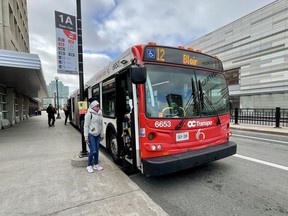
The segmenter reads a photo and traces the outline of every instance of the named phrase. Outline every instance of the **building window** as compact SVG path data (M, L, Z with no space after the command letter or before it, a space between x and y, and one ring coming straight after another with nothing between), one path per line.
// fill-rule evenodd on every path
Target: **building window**
M11 30L14 34L15 30L15 21L17 23L14 17L12 9L10 5L9 6L9 22Z
M227 78L228 85L232 85L239 84L239 72L240 68L234 68L236 69L231 69L224 72L225 74L226 80Z
M2 93L0 93L0 121L4 119L7 119L7 111L8 113L7 109L6 96L6 95Z
M18 97L16 97L18 96L14 97L14 105L15 117L18 117L19 115L19 108L18 101Z

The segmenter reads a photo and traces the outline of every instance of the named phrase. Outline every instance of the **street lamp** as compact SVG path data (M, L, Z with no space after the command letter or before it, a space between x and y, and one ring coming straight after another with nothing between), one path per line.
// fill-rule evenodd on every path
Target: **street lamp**
M57 119L61 119L59 112L59 96L58 87L58 83L59 77L57 76L55 76L56 84L57 99L57 113L58 111L57 115Z

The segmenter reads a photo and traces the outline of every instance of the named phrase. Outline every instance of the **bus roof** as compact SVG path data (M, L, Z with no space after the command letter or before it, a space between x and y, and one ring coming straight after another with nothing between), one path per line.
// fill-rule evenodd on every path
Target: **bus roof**
M173 47L157 45L156 43L150 43L148 44L142 44L133 46L128 49L118 57L107 65L105 68L98 72L94 75L86 82L85 86L90 86L94 85L96 80L99 82L105 79L113 74L115 74L132 64L132 60L136 58L139 62L141 64L148 62L166 63L173 64L198 67L215 70L223 71L223 67L221 61L216 57L211 56L203 53L199 50L195 51L190 48L186 49L182 46L178 47Z

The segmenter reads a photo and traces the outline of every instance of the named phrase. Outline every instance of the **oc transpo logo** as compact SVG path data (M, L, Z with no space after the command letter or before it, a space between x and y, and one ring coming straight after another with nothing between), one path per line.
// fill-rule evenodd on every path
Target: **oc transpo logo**
M200 128L196 134L196 139L199 141L201 141L205 139L205 135L203 131L202 133Z
M212 125L212 121L206 121L202 122L200 121L190 120L189 122L188 120L187 126L190 128L198 126L204 126L208 127L208 126Z

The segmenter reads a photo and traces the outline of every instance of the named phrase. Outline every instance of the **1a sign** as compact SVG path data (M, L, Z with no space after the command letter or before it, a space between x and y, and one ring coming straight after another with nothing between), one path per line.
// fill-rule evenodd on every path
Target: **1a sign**
M67 74L78 74L78 47L76 29L76 20L75 16L70 15L56 11L55 12L56 37L57 57L57 69L58 73Z

